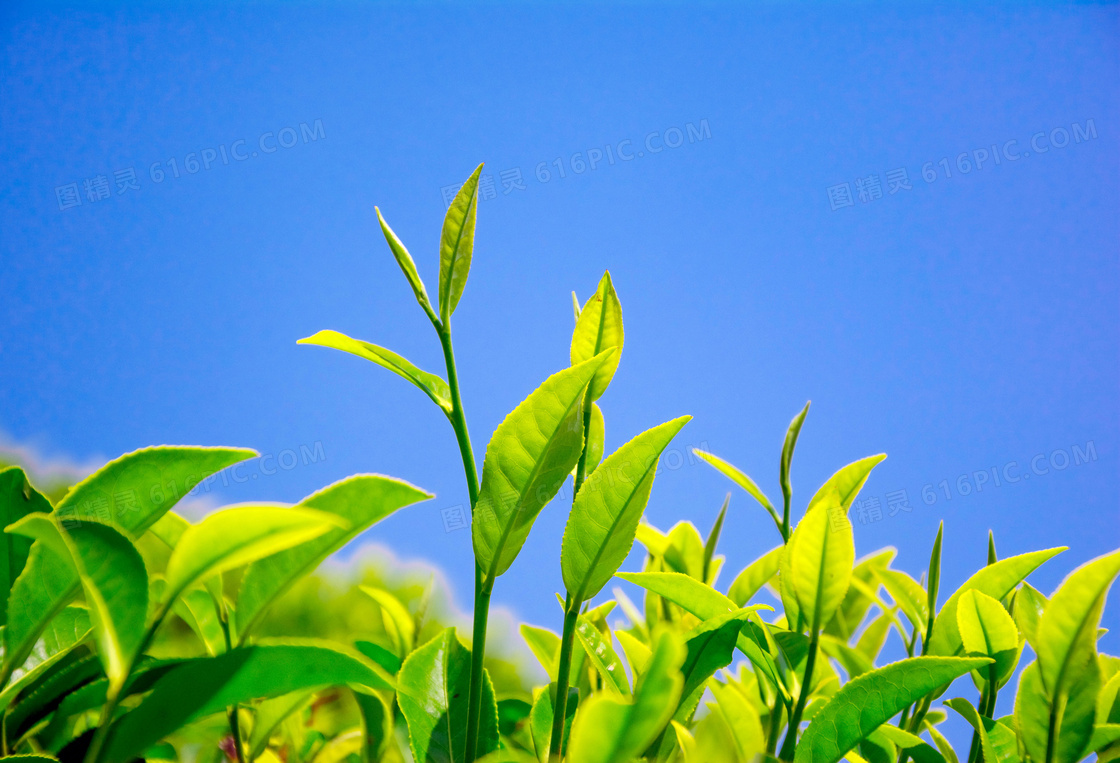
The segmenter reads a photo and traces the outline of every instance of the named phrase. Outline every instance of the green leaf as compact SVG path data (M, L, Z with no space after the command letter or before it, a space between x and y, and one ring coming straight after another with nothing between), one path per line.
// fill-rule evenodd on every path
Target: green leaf
M1016 594L1013 615L1015 621L1028 643L1035 649L1038 624L1048 602L1047 598L1028 583L1024 582L1019 588Z
M225 651L225 635L218 610L212 593L200 587L186 590L173 604L173 610L191 629L203 644L209 654L213 656Z
M287 717L309 704L313 696L313 691L297 691L263 701L255 709L252 729L248 742L251 758L257 758L265 751L274 732Z
M440 315L442 322L446 326L460 299L468 277L472 257L476 224L478 195L477 188L482 167L481 163L462 186L446 212L440 239L440 263L439 286Z
M857 641L856 649L872 662L877 658L884 645L891 626L895 619L890 612L880 615L870 622Z
M586 616L579 616L576 634L588 657L608 688L621 697L631 697L631 691L625 671L609 640L609 635L605 637Z
M673 602L703 621L738 610L737 605L721 593L695 579L681 573L671 572L643 572L639 573L618 573L617 577L640 586L653 593ZM748 658L755 667L764 673L771 682L785 695L784 684L780 681L773 660L753 638L744 633L740 633L735 644Z
M784 584L788 584L796 597L800 616L813 632L819 631L830 619L845 597L851 579L855 558L855 552L851 524L842 510L831 508L826 510L809 512L798 524L790 538L780 572Z
M1063 551L1066 547L1061 547L1028 553L1004 559L983 568L971 576L945 603L936 617L928 651L932 655L951 656L960 653L962 646L956 614L959 598L968 590L977 590L999 600L1008 595L1014 588L1043 563Z
M750 477L740 470L726 461L710 453L694 448L692 453L708 463L743 489L757 501L769 514L781 532L782 521L773 505Z
M570 600L578 604L595 596L606 585L630 552L639 522L649 499L660 454L691 417L684 416L655 427L635 437L612 454L587 478L575 498L562 540L561 567Z
M50 513L52 508L48 500L31 486L22 469L12 466L0 471L0 527L7 527L23 517L34 512ZM25 565L31 548L31 540L17 535L6 534L0 538L0 627L7 623L7 608L8 594Z
M1120 550L1090 561L1072 572L1053 595L1038 623L1037 640L1037 660L1043 685L1049 695L1056 698L1065 692L1068 674L1079 652L1092 653L1095 663L1096 647L1096 634L1107 593L1120 570Z
M166 573L167 588L164 595L165 601L171 601L190 585L202 579L234 569L316 538L334 529L348 529L343 521L336 515L304 508L285 508L277 506L260 505L256 506L237 506L216 511L185 531L168 561Z
M300 578L308 573L366 529L403 507L434 496L403 481L378 475L356 475L335 483L302 500L297 507L333 514L346 523L347 527L330 527L319 537L250 564L242 578L238 600L238 621L242 642L270 604Z
M907 706L972 669L977 669L990 662L984 658L912 657L849 680L817 713L797 745L794 763L835 763L873 731Z
M530 713L530 731L537 758L542 763L548 761L554 713L553 697L557 689L556 683L552 682L549 686L536 690L534 701ZM562 741L562 753L566 753L570 739L570 732L579 704L579 690L571 686L568 691L568 698L565 708L565 729Z
M377 345L360 340L354 339L334 330L322 330L311 336L298 340L296 344L316 345L340 350L368 360L395 373L420 389L438 406L447 414L452 410L451 393L449 386L440 376L421 370L405 358Z
M792 420L788 428L784 439L780 464L780 481L785 505L789 505L792 494L792 489L790 479L791 464L794 451L799 435L810 406L811 401L806 403L804 407Z
M1068 576L1052 597L1039 621L1036 639L1038 678L1049 705L1050 726L1061 720L1052 759L1054 763L1073 763L1083 756L1089 743L1094 722L1096 697L1101 683L1096 647L1096 635L1107 592L1120 570L1120 552L1113 552L1082 565Z
M595 293L581 308L572 339L570 357L573 366L589 360L612 348L616 350L596 371L588 386L588 402L594 402L602 396L616 371L620 361L624 338L624 333L621 306L608 271L602 276Z
M921 630L925 628L928 619L927 600L927 593L918 582L905 573L897 570L889 569L880 569L875 572L879 580L895 602L902 610L915 629Z
M742 570L732 583L728 591L728 597L738 606L745 606L763 586L774 578L778 571L780 555L785 545L772 549Z
M705 542L701 580L714 586L714 577L712 567L712 563L721 533L731 495L727 493L719 513Z
M472 533L475 556L489 585L510 566L520 551L539 512L553 498L579 458L583 448L582 411L583 393L588 381L609 356L605 353L590 360L552 375L509 414L496 430L487 447L479 498L472 519Z
M592 403L592 416L588 430L586 446L585 476L590 475L602 460L605 449L605 421L602 411L596 403ZM571 475L575 477L578 470L578 465L572 469Z
M93 629L93 636L113 693L121 688L143 642L148 603L148 577L142 558L130 541L114 528L94 522L86 522L64 530L51 515L36 513L27 516L8 528L8 532L15 533L31 538L49 547L77 573L84 593Z
M425 287L417 271L414 261L406 248L383 218L378 207L375 206L375 211L384 236L394 257L413 290L418 302L431 319L436 320Z
M363 743L363 753L361 759L364 763L377 763L384 760L389 747L395 744L394 735L393 711L385 699L378 695L368 695L356 692L355 697L362 719Z
M684 647L673 633L665 631L658 643L649 668L638 685L633 702L603 693L594 694L582 706L573 724L567 759L581 763L613 763L630 760L642 754L668 724L678 704L683 683L680 671L685 655Z
M560 637L555 633L547 629L533 626L523 623L520 627L520 632L527 645L541 664L551 681L556 682L558 669L558 659L561 642Z
M173 669L157 681L151 692L136 709L122 716L110 729L103 758L104 763L126 763L156 742L192 721L254 699L270 698L297 691L347 685L366 693L381 689L394 690L395 682L381 668L355 651L325 641L307 640L286 640L236 648L217 657L192 660Z
M985 656L993 658L998 687L1009 678L1017 663L1020 649L1019 633L1014 621L1000 602L977 590L968 590L958 600L957 614L958 626L965 651L970 655Z
M923 631L923 641L931 635L928 629L933 626L937 606L937 602L940 579L940 572L944 526L943 519L939 524L939 528L932 548L930 561L927 588L927 615L929 619L927 630ZM923 646L929 647L928 643Z
M731 663L746 611L729 613L708 619L684 635L687 654L681 669L684 680L681 703L674 717L682 721L686 720L681 711L686 709L685 715L691 715L699 701L705 685L718 669L727 667Z
M950 707L963 717L975 730L980 739L981 748L985 761L992 763L1017 763L1019 759L1015 733L1004 725L983 716L966 699L958 698L943 703Z
M24 663L13 672L12 680L0 694L0 707L10 707L20 692L45 676L47 672L70 656L91 634L90 619L86 608L72 605L65 608L48 623ZM100 668L95 666L93 670L100 672Z
M416 763L457 763L465 759L471 652L460 644L454 628L447 628L433 639L413 652L404 662L398 677L402 694L398 694L398 703L408 724L410 745ZM478 756L485 755L498 747L497 707L488 675L482 687L482 708L478 740Z
M56 508L53 515L66 526L92 518L107 517L134 538L138 537L199 483L224 468L258 454L253 450L180 446L160 446L138 450L115 459L73 487ZM8 621L4 633L4 671L8 672L23 663L45 625L76 596L82 586L76 572L40 543L35 543L22 572L13 584L8 603Z
M868 478L872 469L886 458L886 454L877 454L854 462L840 469L821 486L808 504L807 514L817 507L831 509L837 506L842 507L845 513L850 509L851 505Z
M726 722L732 733L740 760L751 761L765 751L766 739L758 712L737 689L717 681L710 685L717 704L716 708Z
M1057 702L1052 701L1041 681L1038 662L1033 662L1022 671L1015 703L1016 724L1027 754L1036 761L1049 760L1053 763L1069 763L1080 760L1087 751L1092 738L1095 710L1095 699L1100 689L1100 675L1096 661L1092 660L1081 665L1068 682L1068 696L1064 696ZM1056 733L1052 739L1048 731L1052 725Z
M620 630L616 632L615 636L621 645L635 682L645 670L653 653L648 645L629 632Z
M885 723L872 736L879 736L898 747L906 750L916 763L946 763L945 757L934 748L915 735Z

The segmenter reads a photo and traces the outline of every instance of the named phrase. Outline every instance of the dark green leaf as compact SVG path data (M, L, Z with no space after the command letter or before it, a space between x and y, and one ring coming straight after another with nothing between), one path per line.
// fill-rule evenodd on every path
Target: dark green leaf
M356 652L322 641L291 641L264 643L234 649L216 657L190 661L172 670L155 683L152 691L140 705L114 723L109 734L103 758L104 763L126 763L145 749L184 725L204 716L224 711L227 707L254 699L274 697L296 691L346 685L367 692L378 689L395 689L394 680L379 667Z
M31 486L22 469L12 466L0 471L0 527L7 527L28 514L36 512L50 513L52 508L48 500ZM0 627L6 623L8 593L26 564L32 541L19 535L5 534L0 539Z
M471 654L459 641L453 628L449 628L412 653L405 661L398 676L401 692L398 696L398 703L408 724L410 745L416 763L458 763L465 759ZM478 756L484 755L498 747L497 708L492 687L487 676L482 689L482 709L478 739Z

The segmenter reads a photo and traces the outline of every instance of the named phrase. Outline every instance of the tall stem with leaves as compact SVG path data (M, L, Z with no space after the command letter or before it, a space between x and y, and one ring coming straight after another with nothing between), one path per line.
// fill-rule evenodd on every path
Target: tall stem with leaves
M595 295L580 309L577 297L573 292L576 322L571 345L570 359L573 366L612 349L614 353L592 378L584 395L581 427L583 442L573 481L573 510L590 469L595 469L603 454L604 432L603 417L595 402L605 391L616 371L624 338L621 306L608 271L600 279ZM569 587L562 632L550 750L552 756L559 756L562 748L571 658L579 609L588 596L579 593L573 598L573 592Z

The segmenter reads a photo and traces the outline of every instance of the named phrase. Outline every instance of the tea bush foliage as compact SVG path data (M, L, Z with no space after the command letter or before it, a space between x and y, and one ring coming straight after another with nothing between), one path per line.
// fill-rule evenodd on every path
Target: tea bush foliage
M728 501L705 537L688 521L663 532L643 521L661 454L690 417L654 423L608 455L602 399L620 362L624 341L621 303L608 273L583 305L574 297L575 323L568 366L546 379L494 430L478 473L458 381L450 323L471 269L481 166L465 183L447 212L439 242L439 282L433 302L408 250L377 211L383 235L444 351L444 375L425 371L388 349L329 330L299 341L361 356L411 382L444 413L459 446L471 507L476 572L471 633L433 621L426 593L404 595L374 583L325 598L306 592L317 566L377 522L433 496L415 485L377 474L352 475L289 506L259 504L225 507L192 524L173 510L180 497L205 478L257 454L237 448L159 446L126 453L69 489L43 495L17 465L0 471L0 510L4 513L1 695L4 712L0 736L5 760L122 763L136 759L250 763L422 762L727 763L774 759L796 763L1073 763L1096 754L1101 762L1120 758L1120 658L1098 653L1102 609L1120 566L1120 551L1075 568L1049 598L1025 580L1064 549L1052 548L1000 559L990 535L988 563L947 597L939 590L942 532L937 532L927 569L917 578L895 567L890 548L857 559L848 510L883 454L844 465L795 511L791 465L809 405L793 418L781 448L776 505L751 478L713 453L696 454L747 493L775 528L775 547L718 587L724 557L717 553ZM524 624L519 632L550 682L526 692L506 675L495 684L485 656L490 598L517 558L537 517L570 479L574 497L557 556L565 585L553 629ZM969 747L953 749L938 728L953 713L974 729ZM883 666L876 663L892 631L905 645L906 658ZM380 623L350 617L356 596L373 605ZM641 570L620 571L637 540L646 552ZM999 693L1014 692L1014 713L994 717ZM617 577L644 591L639 605L611 582ZM756 601L765 587L775 592L781 609ZM976 691L953 682L968 674ZM1025 645L1035 659L1022 667Z

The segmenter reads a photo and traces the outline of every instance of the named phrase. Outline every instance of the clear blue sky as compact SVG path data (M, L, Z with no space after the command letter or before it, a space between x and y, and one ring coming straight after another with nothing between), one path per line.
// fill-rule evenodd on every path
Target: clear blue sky
M1120 545L1118 451L1118 195L1120 82L1117 5L891 6L878 4L576 7L329 5L47 8L8 3L3 7L0 77L0 427L10 438L83 461L159 442L247 445L274 456L244 484L214 489L217 500L292 500L359 470L399 475L439 495L377 526L373 538L443 566L465 605L472 580L469 530L445 531L441 510L467 502L452 431L424 395L369 363L294 341L327 327L391 347L431 371L440 369L439 345L378 233L373 207L378 204L434 284L443 189L486 161L495 196L480 203L474 265L454 326L466 407L480 460L491 430L539 381L567 364L572 288L585 299L608 267L624 304L627 340L620 370L603 401L609 447L683 412L695 416L673 447L702 444L751 473L773 497L784 426L807 399L814 401L793 466L797 506L839 465L886 451L864 494L880 500L883 519L855 525L859 552L895 545L901 568L920 574L939 520L946 520L945 592L983 561L989 527L1003 555L1064 543L1072 549L1036 575L1046 593L1075 565ZM558 627L559 544L567 506L549 506L494 599L527 620ZM685 517L707 530L730 484L706 466L679 462L659 475L647 516L662 529ZM729 557L723 582L777 540L762 511L736 490L721 549ZM889 516L887 494L906 489L912 511ZM319 444L324 458L282 470L302 448ZM502 172L517 169L524 187L503 189ZM597 168L575 172L598 149ZM889 183L904 168L910 189Z

